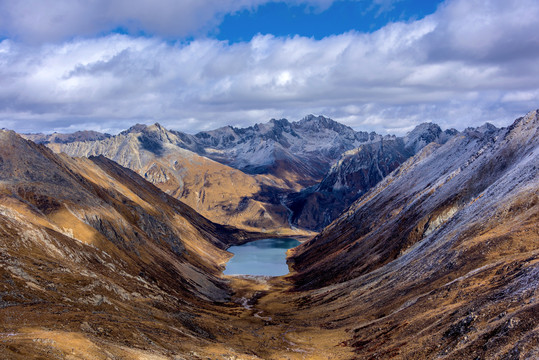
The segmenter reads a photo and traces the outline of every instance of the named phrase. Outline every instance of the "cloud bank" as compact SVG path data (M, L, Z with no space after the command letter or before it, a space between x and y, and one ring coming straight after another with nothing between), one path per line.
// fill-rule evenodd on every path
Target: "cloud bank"
M0 126L23 131L70 131L82 128L116 132L138 122L159 122L170 128L191 132L227 125L244 126L282 116L295 120L309 113L324 114L355 128L402 134L420 122L433 121L445 127L465 128L489 121L497 125L507 125L513 118L539 106L539 34L536 23L539 16L539 3L534 0L508 1L453 0L442 4L436 13L418 21L390 24L373 33L351 32L318 40L298 36L283 38L260 34L248 42L231 44L210 39L173 43L158 37L139 37L131 35L109 35L92 38L74 38L66 41L35 44L7 39L0 43ZM217 12L257 5L263 1L221 1L204 18L213 19ZM95 33L96 14L90 14L90 22L72 25ZM196 15L200 1L177 2L170 0L169 6L192 6ZM74 30L53 29L47 38L63 38ZM169 27L166 21L156 25L172 33L184 31L181 26ZM66 16L81 18L74 5ZM143 2L134 1L133 12L141 11ZM114 9L103 12L104 23L114 13ZM20 32L26 31L28 37L36 36L22 25ZM317 6L328 6L329 2L310 2ZM145 17L133 15L141 23ZM50 15L42 21L52 21Z
M171 37L175 38L196 35L216 25L224 15L247 9L255 10L257 6L270 2L284 2L294 5L304 4L314 9L322 10L330 6L336 0L172 0L97 0L85 1L63 0L0 0L0 32L9 37L32 43L61 41L76 36L93 36L119 28L131 34L146 33L166 38ZM385 6L395 0L373 0L381 6Z

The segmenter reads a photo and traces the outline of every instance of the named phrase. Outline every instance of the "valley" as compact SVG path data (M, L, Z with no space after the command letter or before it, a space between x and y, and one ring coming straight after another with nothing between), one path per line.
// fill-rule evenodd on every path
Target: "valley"
M297 122L275 120L244 129L231 127L190 135L164 129L159 125L138 125L115 136L96 133L46 136L23 135L4 130L0 132L0 352L7 359L502 359L533 359L539 357L539 113L536 109L504 129L488 125L461 131L440 129L436 124L421 124L403 138L358 132L326 118L309 116ZM223 275L231 246L276 236L300 238L302 244L288 251L289 274L278 277Z

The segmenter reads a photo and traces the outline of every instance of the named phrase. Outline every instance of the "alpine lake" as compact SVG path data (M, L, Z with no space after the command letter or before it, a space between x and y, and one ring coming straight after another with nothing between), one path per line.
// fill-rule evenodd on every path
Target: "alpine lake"
M289 273L289 269L286 263L286 251L300 244L298 240L290 238L269 238L250 242L237 246L232 246L227 250L235 255L226 263L225 275L241 275L264 276L281 276Z

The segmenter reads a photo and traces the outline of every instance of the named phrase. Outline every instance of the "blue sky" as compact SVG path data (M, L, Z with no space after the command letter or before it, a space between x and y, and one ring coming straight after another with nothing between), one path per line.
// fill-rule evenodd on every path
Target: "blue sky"
M503 127L539 105L539 34L536 30L539 7L537 0L448 0L444 1L372 0L345 1L333 0L105 0L83 1L61 0L0 0L0 126L22 132L64 132L87 129L116 133L137 122L146 123L160 122L166 127L192 133L226 125L246 126L282 117L297 120L308 114L323 114L359 130L404 134L423 121L433 121L445 128L478 126L487 121Z
M340 1L332 3L328 8L322 8L303 3L291 5L283 2L274 2L264 4L255 9L246 9L230 14L225 15L222 22L208 34L219 39L233 42L248 41L257 34L271 34L275 36L292 36L296 35L321 39L328 36L341 34L349 31L372 32L380 29L390 22L411 21L419 19L435 12L436 8L442 1L408 0L394 1L388 1L378 4L368 1Z

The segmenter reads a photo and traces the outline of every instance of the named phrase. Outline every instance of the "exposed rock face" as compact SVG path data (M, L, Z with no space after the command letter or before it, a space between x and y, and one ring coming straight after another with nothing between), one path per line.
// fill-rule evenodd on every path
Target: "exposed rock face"
M370 142L352 150L346 151L332 167L319 184L288 196L287 201L289 207L293 212L292 223L298 227L319 231L336 219L346 208L405 161L431 142L443 144L452 136L457 134L457 130L450 130L442 131L438 125L430 123L425 123L418 126L403 138L392 136L380 137L375 135Z
M355 348L358 358L428 358L443 357L448 359L479 358L532 358L538 357L539 291L539 124L538 111L533 111L507 128L499 129L489 126L466 130L442 145L431 143L365 194L317 237L297 248L292 260L297 273L293 277L299 289L314 289L299 302L314 313L323 309L338 309L338 315L327 315L327 327L349 326L351 339L346 343Z
M306 185L311 185L320 180L330 167L343 152L354 148L373 139L378 135L364 132L357 132L346 126L325 117L310 115L299 121L291 122L285 119L277 120L273 119L269 123L256 125L242 129L227 127L195 135L195 142L204 149L203 155L247 172L255 174L270 174Z
M279 192L291 191L286 182L275 177L262 175L254 176L214 161L183 148L190 137L184 134L168 131L158 124L150 126L136 125L117 135L103 140L63 143L48 143L49 147L58 152L63 152L71 156L85 157L102 155L120 164L133 170L169 194L181 200L203 215L220 224L233 225L244 229L269 232L286 231L293 233L303 233L299 231L292 231L289 226L287 209L280 203Z

